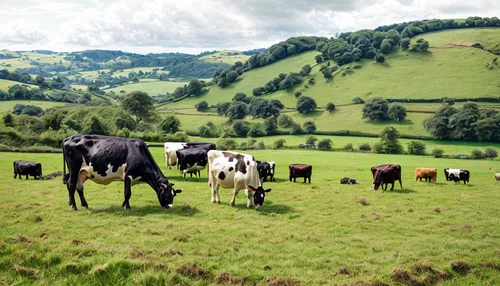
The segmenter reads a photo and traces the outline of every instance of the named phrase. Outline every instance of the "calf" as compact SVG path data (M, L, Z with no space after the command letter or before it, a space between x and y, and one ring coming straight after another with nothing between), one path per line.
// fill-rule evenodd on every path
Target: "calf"
M290 165L289 166L289 181L291 182L293 177L293 181L296 182L296 178L299 177L303 177L304 179L304 183L306 183L307 178L310 184L311 182L312 170L312 166L308 164L292 164Z
M394 182L399 181L402 190L401 171L401 166L397 164L383 164L385 165L373 166L371 169L374 181L373 183L374 187L374 190L378 190L381 184L382 188L385 192L389 183L392 183L391 192L394 188ZM385 183L385 188L384 186Z
M202 148L189 148L187 149L177 150L178 165L180 170L183 173L184 179L189 172L191 178L193 173L201 177L200 171L206 168L208 162L207 155L207 151Z
M28 180L28 176L33 176L35 180L42 179L43 179L42 174L42 167L41 163L28 161L18 160L17 160L13 162L14 172L14 178L17 178L18 174L20 179L23 174L24 175L26 176L26 180Z
M340 183L343 184L347 184L351 185L353 184L357 184L357 182L355 178L351 178L345 177L341 179Z
M422 179L425 179L425 181L436 182L437 182L437 169L433 168L416 168L415 171L415 178L416 182L418 180L422 181Z
M212 203L220 203L219 187L226 188L233 188L233 196L230 204L234 207L236 197L239 191L244 189L248 199L247 207L254 206L257 210L264 204L265 194L271 191L271 189L264 190L258 174L257 164L253 156L245 154L225 151L212 150L208 152L209 180L208 184L212 191Z
M269 177L269 179L272 183L273 182L276 180L274 179L275 167L276 163L271 161L272 162L264 162L256 161L258 165L257 168L258 168L259 176L262 182L263 181L267 181L267 177Z
M205 142L164 142L165 158L165 162L166 168L171 169L171 166L178 166L178 160L176 151L184 149L193 148L204 148L207 152L211 150L215 150L217 146L213 143Z
M114 181L124 181L124 200L122 205L126 210L130 209L131 186L138 183L147 183L153 188L162 207L167 209L172 207L174 197L182 190L175 190L173 186L163 174L154 159L145 143L141 140L99 135L74 135L63 140L62 144L63 156L63 181L67 186L69 197L69 204L73 210L77 210L74 194L76 189L80 197L81 205L87 208L88 204L84 196L83 185L89 179L98 184L107 185ZM69 169L69 174L66 174L66 164Z

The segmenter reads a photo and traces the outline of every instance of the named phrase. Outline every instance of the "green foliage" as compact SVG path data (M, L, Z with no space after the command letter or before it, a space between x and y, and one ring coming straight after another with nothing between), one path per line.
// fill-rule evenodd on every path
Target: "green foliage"
M402 104L398 103L392 103L389 108L388 113L388 117L393 120L397 121L401 121L405 119L407 114L406 112L406 108Z
M223 150L233 150L237 148L237 143L235 140L228 138L219 138L217 142L216 143L218 149Z
M474 159L481 159L485 158L485 155L483 151L479 149L476 148L471 151L471 157Z
M378 142L374 144L373 145L373 152L377 154L381 154L385 153L384 147L382 143L383 142Z
M231 120L244 119L245 117L248 113L248 109L247 105L243 102L237 101L232 101L226 112L226 116Z
M315 58L316 63L318 64L323 62L323 58L322 55L316 55Z
M393 46L393 45L390 40L386 39L384 39L381 44L380 48L380 52L384 54L388 54L391 50ZM377 56L378 58L378 55ZM377 58L376 59L377 61Z
M276 133L278 126L276 117L272 116L273 117L269 117L264 120L264 129L267 134L268 135L272 135Z
M284 147L286 142L286 140L284 139L279 139L274 142L273 143L273 149L279 149Z
M388 101L380 97L374 97L367 101L363 107L363 114L362 118L368 118L373 121L378 120L386 120L388 117L388 113L389 105Z
M383 63L385 61L385 57L382 53L378 53L377 55L376 53L375 60L378 63Z
M43 109L37 106L32 105L16 104L13 108L13 109L12 113L17 115L24 114L32 116L40 116L44 114Z
M233 124L233 129L235 133L238 137L246 137L247 135L250 130L250 125L248 122L241 120L235 120Z
M131 131L135 130L135 129L137 125L136 121L127 113L125 112L120 112L119 114L118 112L114 122L114 123L117 129L127 129Z
M255 96L259 96L267 93L267 89L264 87L258 87L253 89L252 94Z
M121 103L122 108L126 111L132 114L136 119L137 124L143 120L147 121L151 119L155 114L154 105L154 101L147 93L139 91L134 91L124 97Z
M443 156L444 152L445 151L441 148L434 148L431 152L432 156L434 156L436 158L441 158Z
M265 143L262 141L260 141L257 145L257 149L261 150L265 150L266 148Z
M363 144L359 144L359 150L364 151L371 151L371 147L369 143L361 143Z
M169 115L162 121L158 127L158 130L163 133L175 133L179 131L180 123L179 119L175 116L173 115Z
M207 122L207 123L199 127L198 132L199 130L199 135L202 137L213 138L219 136L218 131L214 124L211 122Z
M303 127L306 133L309 134L314 133L312 132L316 131L316 126L314 122L315 121L306 121L303 123Z
M348 151L353 151L354 147L353 149L353 144L351 143L349 143L345 145L342 149Z
M489 147L485 148L484 154L486 158L493 159L497 157L498 157L498 152L496 148L494 147Z
M268 100L261 98L253 98L249 105L248 111L250 115L254 118L267 118L272 116L277 117L279 116L280 112L285 106L279 101L274 99Z
M449 104L447 105L451 106L455 104L455 100L452 98L444 98L443 100L443 104Z
M318 141L317 148L320 150L324 151L328 151L333 149L333 143L331 139L325 138Z
M356 104L364 104L365 102L364 100L359 97L354 97L356 98L353 98L352 102Z
M396 29L392 29L387 32L386 39L389 40L392 45L392 46L396 46L400 44L401 38L400 34Z
M189 136L185 133L187 132L179 131L173 134L168 134L165 136L165 140L169 142L189 142Z
M302 134L303 132L302 128L301 128L300 124L297 123L293 123L291 127L292 129L290 133L292 135Z
M190 81L187 87L186 93L192 95L198 95L201 91L204 86L204 84L197 79L194 79Z
M471 103L466 103L458 112L452 115L449 119L449 128L452 130L450 135L453 139L460 140L473 140L477 138L476 133L476 127L475 123L481 119L480 109L477 104Z
M402 39L401 38L400 47L404 50L408 50L411 42L409 38L407 37Z
M84 118L82 133L87 134L107 135L111 135L110 128L107 124L102 118L102 117L97 114L91 113L90 113Z
M199 112L203 112L207 110L208 108L209 107L207 102L206 101L202 101L196 104L195 105L196 110Z
M304 114L312 112L316 109L317 106L315 101L313 98L306 96L304 96L300 98L299 99L297 102L296 108L298 112Z
M259 123L255 123L250 126L250 130L248 131L247 135L251 137L261 137L266 135L266 132L264 128L263 124Z
M381 141L380 142L382 146L381 147L382 153L391 154L402 154L403 152L403 146L399 143L398 138L400 137L400 133L393 127L389 126L390 127L386 127L380 134L379 137L381 137ZM376 153L380 153L380 147L378 146L373 148L376 150Z
M315 145L316 141L318 141L318 138L312 135L307 135L309 136L306 136L305 140L305 144L310 144Z
M131 133L131 131L127 128L123 128L119 130L116 134L116 136L120 137L129 138Z
M221 116L226 116L227 111L231 104L230 102L221 102L223 103L218 103L216 107L218 115Z
M412 45L409 51L414 52L427 52L429 47L429 42L425 40L422 38L421 38L417 40L415 44Z
M415 155L425 155L426 146L425 146L424 142L420 141L410 141L408 144L408 154Z
M287 128L291 127L295 124L293 120L290 116L285 114L280 114L277 121L279 127L283 128Z
M245 93L236 93L234 97L233 96L232 101L241 101L247 104L249 104L252 99L252 97L248 97Z
M300 74L299 72L300 76L304 77L309 75L312 69L310 65L308 64L304 65L301 69Z
M331 102L329 102L328 104L327 102L326 108L325 106L326 111L330 112L330 113L334 111L335 109L335 104Z

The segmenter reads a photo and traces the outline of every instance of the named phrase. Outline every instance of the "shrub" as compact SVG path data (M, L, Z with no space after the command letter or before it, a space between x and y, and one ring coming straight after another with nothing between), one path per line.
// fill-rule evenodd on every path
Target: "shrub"
M278 125L277 123L277 119L273 116L271 117L269 117L264 120L264 128L267 134L268 135L272 135L276 133Z
M426 148L425 144L421 141L412 141L408 143L408 153L412 155L424 155L425 153Z
M287 141L283 139L279 139L274 142L273 143L273 149L278 149L283 148L286 142Z
M225 150L231 150L236 149L237 145L236 141L232 139L228 138L221 138L216 142L218 149Z
M382 53L378 53L375 57L375 61L378 63L383 63L385 61L385 57Z
M292 126L292 130L291 130L290 134L295 135L304 133L303 132L303 131L300 125L296 123L295 122Z
M306 133L309 134L314 132L315 130L316 132L316 126L314 122L312 121L305 121L303 125L304 128Z
M285 114L281 114L280 116L279 114L278 120L277 122L279 127L284 128L288 128L295 124L294 123L293 119L289 116Z
M171 142L189 142L189 137L186 132L180 131L177 132L173 134L167 134L165 138L166 141Z
M266 147L263 141L261 141L257 144L257 148L263 150L266 148Z
M444 152L444 150L440 148L434 148L431 153L435 158L441 158L443 156Z
M326 111L330 112L330 113L334 111L335 109L336 108L334 103L330 102L328 104L327 102L326 108L325 106Z
M240 120L236 120L233 125L233 129L235 133L238 137L246 137L248 133L250 130L250 126L248 122Z
M208 108L209 107L207 102L206 101L202 101L196 104L195 105L196 110L200 112L203 112L207 110Z
M374 97L366 102L362 109L363 113L362 118L368 118L373 121L378 120L384 120L388 118L388 115L389 105L388 101L380 97Z
M384 147L382 143L380 142L378 142L373 145L373 152L379 154L385 153L384 152Z
M494 159L494 158L498 157L498 152L496 148L492 147L487 147L485 150L484 154L486 158Z
M351 143L349 143L345 145L342 149L347 151L348 150L352 151L353 149L353 144Z
M364 104L365 102L364 100L359 97L355 97L352 101L354 102L352 103L359 104Z
M305 144L310 144L315 145L315 142L318 141L318 138L314 136L310 135L306 137L305 140Z
M116 134L116 136L120 137L129 138L131 133L129 129L127 128L123 128L119 130Z
M328 139L326 138L319 141L317 147L320 150L327 151L332 150L333 146L332 148L333 143L331 139Z
M178 131L179 131L180 123L179 119L175 116L173 115L169 115L162 121L158 127L158 131L162 132L163 133L174 133Z
M400 121L404 120L407 114L406 109L401 103L392 103L389 108L388 113L388 117L396 121Z
M359 145L359 150L364 151L371 151L371 147L369 143L363 143Z
M254 123L256 124L252 124L247 134L248 136L253 137L261 137L266 135L266 131L264 129L263 125L260 123Z
M302 114L309 113L315 110L317 106L316 103L313 98L306 96L302 96L304 97L300 97L298 101L297 100L296 108L299 113L304 113Z
M485 157L483 156L485 156L483 151L479 149L473 149L471 153L471 157L475 159L481 159Z

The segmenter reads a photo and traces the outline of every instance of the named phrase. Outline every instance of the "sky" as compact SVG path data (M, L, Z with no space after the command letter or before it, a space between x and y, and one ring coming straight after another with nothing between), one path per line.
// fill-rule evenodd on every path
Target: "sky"
M407 21L437 18L442 19L464 18L469 16L500 17L500 0L297 0L101 0L2 0L0 12L0 49L19 50L43 49L57 51L74 51L90 49L106 49L140 53L180 52L197 54L204 51L229 49L246 50L257 48L266 48L273 44L294 36L309 35L329 37L341 32L352 31Z

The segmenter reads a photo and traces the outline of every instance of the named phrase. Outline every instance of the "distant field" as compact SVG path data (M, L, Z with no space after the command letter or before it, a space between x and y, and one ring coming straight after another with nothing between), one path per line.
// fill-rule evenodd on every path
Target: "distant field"
M20 57L20 54L16 52L4 49L2 50L0 50L0 55L9 55L13 57Z
M3 69L14 70L18 68L30 68L34 66L30 64L32 62L24 57L20 57L22 58L4 59L0 59L0 68Z
M38 106L45 110L46 109L58 106L61 106L68 105L68 103L59 102L47 101L25 100L13 100L11 101L0 101L0 112L12 111L13 107L17 104L32 105Z
M199 60L202 60L206 62L217 63L224 63L232 65L236 62L239 61L243 63L250 57L246 55L245 55L238 51L234 50L226 50L213 54L204 56L199 58Z
M135 83L124 85L109 89L105 89L106 92L113 91L117 94L120 94L120 91L123 90L127 93L138 90L145 92L152 96L161 94L165 94L168 92L173 92L177 87L181 87L189 83L187 82L179 82L161 81L150 81Z
M150 72L154 69L159 69L157 73L161 74L164 73L169 73L161 70L160 69L163 68L164 67L137 67L139 68L134 68L119 70L113 73L113 76L116 77L121 77L119 76L128 77L128 76L129 73L134 72L138 73L140 71L145 72L143 73Z
M25 84L20 82L7 80L3 79L0 79L0 90L8 91L8 90L11 86L16 85L16 84L25 86L29 88L36 87L35 85Z
M417 38L423 37L429 42L431 46L443 46L449 44L458 44L479 42L486 49L496 51L500 53L500 28L469 28L467 29L459 29L436 32L424 34L417 36Z

